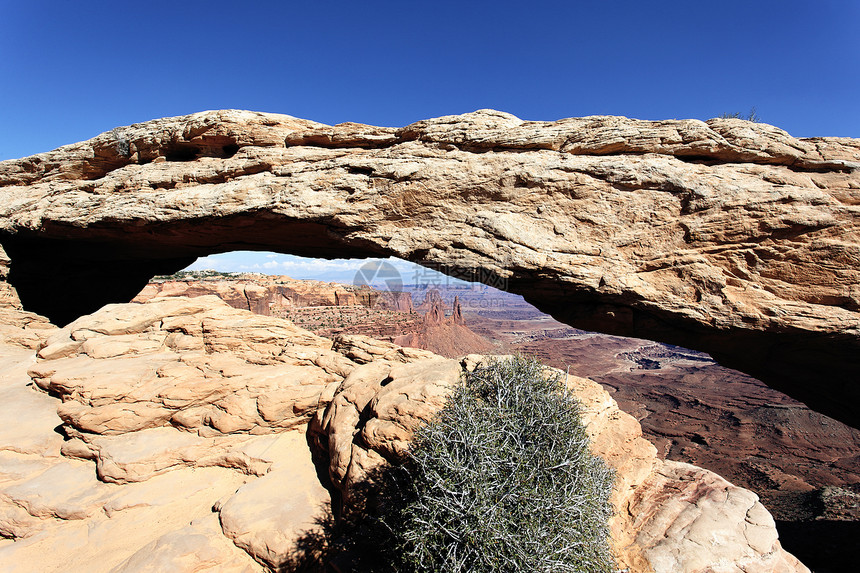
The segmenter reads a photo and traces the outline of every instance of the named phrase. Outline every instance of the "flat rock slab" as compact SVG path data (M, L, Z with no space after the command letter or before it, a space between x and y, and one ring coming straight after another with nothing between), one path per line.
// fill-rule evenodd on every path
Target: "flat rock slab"
M112 495L103 499L100 505L89 505L94 510L85 520L41 519L33 535L0 546L0 570L24 573L64 573L69 571L108 572L162 536L186 527L195 520L210 518L217 526L217 514L211 510L218 501L233 494L249 478L232 470L218 468L183 468L155 477L146 482L123 485L102 486L111 488ZM256 563L223 536L218 526L204 531L211 537L209 545L217 548L221 555L245 556L244 565L255 571ZM193 572L194 557L189 554L182 559ZM212 554L211 548L201 554L201 562L207 563ZM93 476L93 463L83 463Z
M186 527L165 534L143 547L125 561L111 570L111 573L161 573L165 572L178 573L262 573L267 570L251 559L249 555L235 546L232 542L220 534L220 527L215 517L196 520Z
M57 400L34 388L27 373L28 369L35 361L34 351L13 346L0 344L0 420L15 420L15 423L0 423L0 451L12 451L49 456L58 456L63 439L61 435L53 430L63 422L57 415ZM27 416L21 416L21 412L26 412Z
M319 542L324 532L323 525L329 517L330 494L321 486L304 436L292 436L292 451L289 455L280 459L277 465L270 473L243 486L221 506L220 513L221 525L225 535L259 561L275 569L288 568L305 556L302 548L308 540Z

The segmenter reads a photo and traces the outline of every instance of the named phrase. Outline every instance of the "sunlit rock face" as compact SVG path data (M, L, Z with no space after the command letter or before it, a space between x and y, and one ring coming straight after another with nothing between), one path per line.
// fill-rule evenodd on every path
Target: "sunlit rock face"
M330 504L358 503L372 470L404 454L416 427L438 412L465 371L488 359L474 354L457 360L356 335L327 340L284 320L234 308L213 296L156 298L143 303L113 304L58 329L29 312L6 308L0 318L5 327L22 331L17 337L0 340L0 460L0 564L10 571L70 571L292 571L307 554L309 541L323 537ZM633 417L619 410L610 395L593 381L570 376L566 385L579 403L594 452L616 471L611 534L618 565L632 573L724 571L752 573L809 572L781 547L772 518L752 493L694 465L660 461Z
M284 276L257 274L245 274L228 277L223 276L201 279L162 280L151 282L134 298L132 302L144 302L159 297L192 297L213 295L223 300L233 307L268 316L282 316L288 309L316 306L372 306L378 297L376 291L340 284L306 280L299 280Z
M502 112L485 111L425 120L399 129L350 124L328 126L287 116L239 111L214 111L117 128L91 140L32 157L0 163L0 243L9 257L8 276L24 307L64 324L107 303L131 300L153 275L178 271L198 256L237 249L261 249L314 257L391 256L444 267L448 272L502 285L562 321L581 328L670 342L706 351L726 365L748 372L819 410L856 426L860 425L860 312L860 256L857 227L860 192L860 141L842 138L797 139L774 127L735 119L648 121L602 116L529 123Z

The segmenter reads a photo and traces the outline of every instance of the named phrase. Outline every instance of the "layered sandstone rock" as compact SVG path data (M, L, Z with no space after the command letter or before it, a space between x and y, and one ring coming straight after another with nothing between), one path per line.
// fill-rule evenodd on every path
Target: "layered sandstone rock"
M66 326L50 337L37 355L41 360L28 371L38 387L64 400L58 413L72 431L110 437L170 425L181 427L207 437L242 432L258 434L301 425L318 407L318 401L327 386L338 382L350 362L330 349L332 343L282 320L252 314L232 308L214 296L207 297L154 299L143 305L109 305Z
M364 290L340 284L319 281L299 280L284 276L253 274L244 274L233 277L210 278L205 280L195 279L163 280L148 283L133 300L133 302L144 302L161 297L193 297L213 295L227 302L230 306L267 316L281 316L285 310L298 307L319 306L353 306L359 304L371 306L373 302Z
M532 123L501 112L485 111L431 119L397 129L351 124L328 126L287 116L237 111L206 112L118 128L91 140L27 158L0 162L0 241L11 260L9 278L26 308L65 323L108 302L129 301L153 275L178 271L200 255L248 247L319 257L394 256L444 267L449 272L503 285L566 323L586 329L666 341L709 352L725 364L743 370L848 423L860 425L860 344L860 250L857 227L860 192L860 142L843 138L796 139L775 127L734 119L647 121L601 116Z
M451 317L445 317L445 307L439 291L435 289L431 289L426 293L424 302L417 308L424 311L424 317L416 330L394 337L393 342L398 345L429 350L439 355L451 358L461 357L467 354L475 353L490 352L494 350L494 346L490 341L474 332L465 325L458 297L454 300Z
M632 495L627 507L632 524L630 531L635 532L633 545L655 573L696 572L733 573L809 571L796 558L781 549L773 519L751 491L734 486L713 472L687 464L668 460L659 463L654 472Z
M304 434L304 426L355 363L330 350L331 343L284 321L233 309L215 297L156 299L144 304L110 306L43 337L39 352L0 344L0 378L4 427L0 434L0 535L10 539L0 542L0 569L12 571L264 571L290 564L302 553L299 542L327 518L328 493L319 481Z
M452 309L452 323L459 325L465 325L465 320L462 314L462 310L459 299L459 296L455 296Z
M0 309L7 308L18 310L22 309L21 303L16 291L12 285L8 283L9 268L10 260L0 244Z
M381 291L379 297L374 300L373 305L377 308L408 313L415 313L411 293L407 292L393 291Z

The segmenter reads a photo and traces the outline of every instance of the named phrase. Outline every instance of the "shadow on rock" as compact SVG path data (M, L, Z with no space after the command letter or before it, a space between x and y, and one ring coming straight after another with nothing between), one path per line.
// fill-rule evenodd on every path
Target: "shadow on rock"
M325 518L317 521L318 529L298 539L295 557L277 567L279 572L322 573L379 573L397 571L398 542L395 538L397 508L402 508L407 502L408 487L403 487L403 480L409 479L406 470L400 466L387 466L371 472L359 491L353 491L353 498L360 501L350 505L342 503L340 508L335 505L337 516L330 514Z

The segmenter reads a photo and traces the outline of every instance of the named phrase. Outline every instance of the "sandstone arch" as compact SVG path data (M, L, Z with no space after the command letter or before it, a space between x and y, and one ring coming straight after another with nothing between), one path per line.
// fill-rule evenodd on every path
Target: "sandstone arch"
M11 260L9 278L25 307L64 323L107 302L129 300L151 275L179 270L198 256L238 249L262 249L313 257L394 256L467 274L478 268L482 281L499 281L557 319L586 329L659 340L696 348L858 428L860 422L860 254L857 205L860 201L860 140L840 138L795 139L773 126L729 119L648 122L605 116L528 123L503 112L484 111L427 120L400 129L351 124L328 126L287 116L237 111L206 112L118 128L91 140L27 158L0 163L0 242Z

